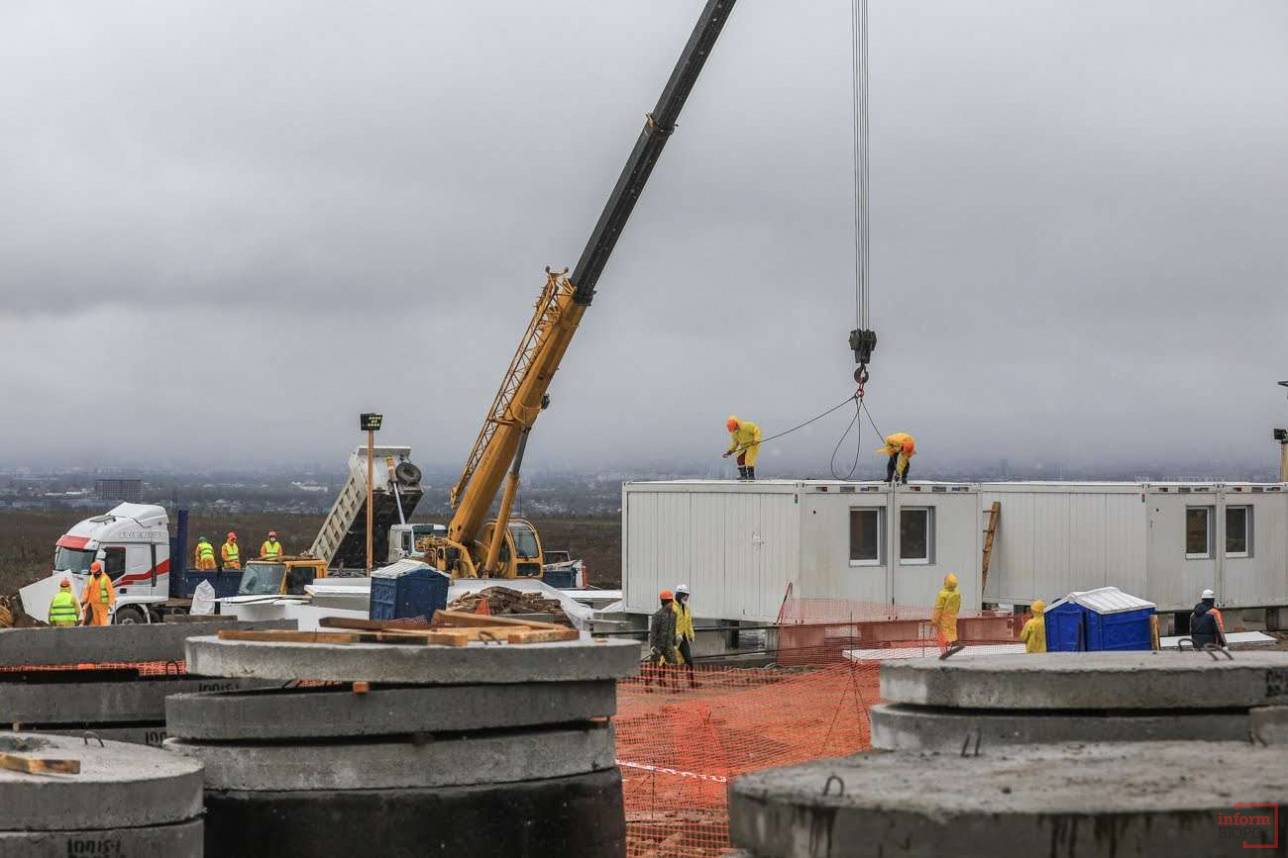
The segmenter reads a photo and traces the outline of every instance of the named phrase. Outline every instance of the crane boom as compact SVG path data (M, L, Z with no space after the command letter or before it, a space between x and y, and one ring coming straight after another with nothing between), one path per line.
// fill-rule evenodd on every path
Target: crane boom
M597 283L661 153L674 130L681 111L737 0L707 0L701 15L653 111L646 118L646 122L583 251L570 279L565 272L547 271L547 279L533 315L462 472L450 495L454 513L446 539L434 548L438 568L475 575L483 554L477 542L488 512L529 431L547 402L547 390L585 311L593 299ZM488 568L496 562L498 543L507 525L509 503L518 484L517 466L511 470L499 522L495 523L486 555Z

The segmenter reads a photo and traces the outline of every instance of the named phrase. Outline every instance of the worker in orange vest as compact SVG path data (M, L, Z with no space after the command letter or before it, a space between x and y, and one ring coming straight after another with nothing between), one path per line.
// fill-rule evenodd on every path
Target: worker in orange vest
M91 575L86 584L81 596L82 611L86 625L105 626L110 623L110 617L116 603L116 592L100 561L94 561L90 568Z

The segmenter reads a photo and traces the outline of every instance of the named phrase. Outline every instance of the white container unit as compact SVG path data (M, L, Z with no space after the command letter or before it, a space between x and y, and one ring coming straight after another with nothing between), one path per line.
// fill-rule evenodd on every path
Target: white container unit
M946 572L958 574L965 606L978 606L980 539L977 489L962 483L917 483L894 490L884 483L865 482L768 480L752 482L696 480L626 483L623 487L623 583L625 611L650 614L658 607L658 591L688 583L696 618L768 623L776 619L789 584L794 598L846 599L877 604L930 606Z
M986 602L1027 604L1038 598L1049 600L1074 591L1113 586L1155 602L1160 611L1190 610L1205 587L1216 591L1219 605L1250 608L1288 605L1288 495L1283 484L1165 483L985 483L979 489L981 523L985 523L993 500L1002 505L984 598Z

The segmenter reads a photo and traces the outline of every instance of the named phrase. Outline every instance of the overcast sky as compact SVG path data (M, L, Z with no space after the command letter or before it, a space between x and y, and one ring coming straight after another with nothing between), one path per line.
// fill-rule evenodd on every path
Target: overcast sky
M572 265L702 6L701 0L622 0L85 2L9 2L0 6L0 462L338 463L357 438L358 411L384 411L383 442L412 444L426 465L462 462L531 310L547 265ZM917 434L922 475L949 461L1131 462L1166 457L1273 464L1272 426L1288 424L1288 402L1274 381L1288 377L1288 5L1281 0L871 0L873 324L880 334L868 400L882 430ZM602 281L528 449L534 467L719 466L729 412L757 420L768 435L822 411L851 392L853 315L848 0L742 1L732 17ZM780 474L823 468L847 417L839 414L766 450L762 470Z

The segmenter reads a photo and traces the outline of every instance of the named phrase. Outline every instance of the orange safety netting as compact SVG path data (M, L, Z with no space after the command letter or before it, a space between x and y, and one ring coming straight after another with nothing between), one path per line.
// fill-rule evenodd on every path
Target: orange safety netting
M744 773L818 758L853 754L869 747L868 707L878 700L876 665L846 663L798 668L716 668L699 665L694 672L695 688L684 668L657 669L618 684L618 714L615 719L618 763L623 776L628 838L628 857L718 856L730 849L727 804L728 781Z

